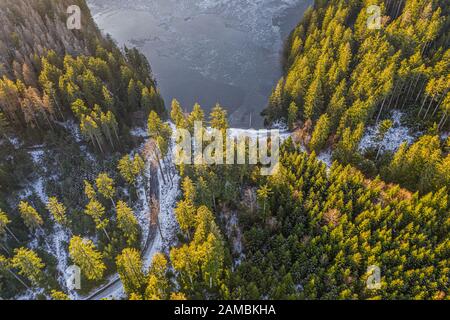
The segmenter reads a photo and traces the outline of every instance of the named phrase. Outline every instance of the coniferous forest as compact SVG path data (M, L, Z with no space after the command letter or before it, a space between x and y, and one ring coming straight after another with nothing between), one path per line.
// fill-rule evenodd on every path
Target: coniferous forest
M5 299L75 300L82 299L178 300L299 300L327 299L448 300L450 296L450 35L449 4L443 0L315 0L284 42L282 58L283 77L274 86L262 115L268 128L285 123L277 170L270 176L260 175L262 164L183 164L175 162L178 129L196 135L196 120L206 124L201 133L216 129L224 140L231 129L227 108L217 103L214 107L184 106L174 99L165 103L149 61L139 49L119 46L115 40L97 27L85 0L4 0L0 2L0 270L0 298ZM74 5L81 8L81 29L67 28L67 7ZM67 270L75 266L80 272L80 287L70 286ZM374 267L378 268L379 278L375 287L370 285ZM370 5L380 9L380 19L373 21ZM250 145L244 145L244 152L250 156Z

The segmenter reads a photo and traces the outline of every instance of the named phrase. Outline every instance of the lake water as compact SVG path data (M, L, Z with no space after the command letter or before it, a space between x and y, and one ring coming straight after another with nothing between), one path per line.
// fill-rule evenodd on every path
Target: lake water
M112 35L119 45L136 46L148 57L161 92L168 107L173 98L178 99L187 112L198 101L207 111L218 102L228 110L231 125L237 127L262 127L260 113L266 106L271 90L282 74L280 59L283 40L300 20L305 10L312 0L88 0L95 20L103 31Z

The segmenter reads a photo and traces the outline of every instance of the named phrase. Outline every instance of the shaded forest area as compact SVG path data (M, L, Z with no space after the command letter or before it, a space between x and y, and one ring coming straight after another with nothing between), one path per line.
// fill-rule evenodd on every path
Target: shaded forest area
M70 261L84 266L85 291L96 286L115 270L115 252L125 247L139 248L142 230L137 221L133 209L139 197L137 190L145 183L144 172L146 164L139 154L127 154L142 142L129 133L131 129L145 124L150 111L155 111L165 119L165 108L147 59L136 49L119 49L109 36L103 36L98 29L84 0L64 1L40 0L26 1L7 0L0 3L0 137L0 236L2 242L0 268L3 275L0 288L1 296L7 298L29 289L43 288L40 298L66 291L60 268ZM69 30L66 25L68 17L67 8L77 4L81 9L81 30ZM95 244L81 239L78 235L96 239ZM63 253L60 246L68 247Z

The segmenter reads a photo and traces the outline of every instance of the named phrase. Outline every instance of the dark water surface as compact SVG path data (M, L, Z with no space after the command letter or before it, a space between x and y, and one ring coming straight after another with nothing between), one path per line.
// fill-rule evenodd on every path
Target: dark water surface
M175 97L188 112L197 101L207 110L218 102L229 110L231 126L247 128L263 126L260 113L266 104L272 88L281 76L280 55L284 39L300 20L305 10L312 0L88 0L95 19L101 29L112 36L120 45L135 46L142 50L149 59L162 94L168 106Z

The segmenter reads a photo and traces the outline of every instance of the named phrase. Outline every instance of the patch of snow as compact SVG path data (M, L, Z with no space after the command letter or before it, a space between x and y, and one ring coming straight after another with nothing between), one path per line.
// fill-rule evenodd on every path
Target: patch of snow
M233 262L233 267L238 267L244 258L245 260L245 255L243 252L243 237L241 229L239 228L238 217L238 211L232 211L230 212L221 212L221 216L225 221L225 232L228 239L230 240L233 254L237 256Z
M149 169L146 169L144 180L139 183L139 187L137 191L138 195L138 204L134 206L135 215L141 228L142 234L142 241L141 246L143 247L148 237L149 229L149 216L151 211L147 196L145 189L149 189L148 183L149 179Z
M46 204L48 200L48 198L45 192L44 181L45 180L41 177L40 177L32 184L32 188L33 190L37 195L41 201L42 203Z
M147 138L148 137L148 133L147 132L144 128L140 127L136 127L132 129L131 128L130 133L131 135L137 137Z
M378 149L381 144L382 151L388 151L395 152L399 148L401 144L405 142L409 145L415 140L415 138L408 127L402 125L401 120L403 113L398 110L394 111L391 119L393 123L392 127L386 134L382 142L378 143L376 139L378 132L378 126L371 126L366 129L366 133L361 140L359 147L359 151L365 151L373 148Z
M36 164L40 163L45 152L43 149L35 149L37 150L29 151L30 156L31 156L34 163ZM43 146L37 146L34 148L39 148Z
M15 149L18 149L23 145L23 141L22 143L19 138L15 137L8 137L9 142L13 145Z
M52 216L51 218L54 223L53 231L49 234L44 233L42 229L36 230L36 236L29 242L28 247L35 250L40 245L38 240L39 238L44 239L44 247L40 248L56 258L57 263L56 267L58 274L58 281L62 288L66 288L66 271L68 267L68 250L67 245L70 240L70 236L69 231L54 221ZM25 199L35 193L43 204L48 203L48 195L46 194L45 187L46 178L39 174L31 183L28 187L23 190L19 195L19 199ZM42 145L33 147L34 151L28 151L35 165L42 167L46 172L45 166L41 166L43 158L45 152ZM67 293L72 298L77 298L77 293L73 291ZM32 294L36 297L36 292ZM24 297L28 298L29 294Z
M330 168L332 165L332 151L331 149L327 149L327 150L320 153L317 157L318 160L326 164L327 168Z
M291 133L286 130L274 129L249 129L233 128L229 128L227 131L228 136L234 138L240 137L241 136L245 136L251 138L257 138L270 136L272 134L276 134L278 133L280 137L280 140L283 141L289 137ZM207 128L208 131L211 128Z
M172 182L169 180L164 183L159 169L158 171L159 183L159 199L160 211L158 216L161 232L157 231L153 241L142 255L143 264L145 269L148 269L155 254L159 252L164 252L168 254L170 248L177 243L176 235L179 229L179 226L175 216L174 210L178 196L180 191L179 186L180 177L176 172L172 178ZM138 194L139 197L138 204L134 206L137 219L142 229L143 237L142 247L147 239L150 226L149 220L150 207L145 190L145 188L149 189L150 168L147 166L143 180L139 183ZM96 298L102 298L118 300L123 299L126 297L121 281L115 281L120 278L115 273L108 281L108 283L116 282L115 284L103 292ZM174 168L166 168L166 163L173 167L172 149L175 141L171 140L170 149L166 158L162 163L162 170L166 172ZM143 143L137 150L141 149L144 145ZM143 129L134 132L143 132ZM173 129L173 124L169 123Z
M271 123L271 128L276 129L278 129L282 131L288 131L288 126L285 119L279 119Z
M87 159L91 162L95 164L97 161L95 155L91 153L86 145L80 145L80 150L85 154L86 158Z
M19 296L15 297L15 300L35 300L38 295L40 295L44 294L44 289L42 288L30 288L24 293Z
M160 184L159 197L159 206L160 204L159 220L160 232L158 230L151 248L144 256L144 265L147 269L151 264L154 255L159 252L163 252L168 253L170 248L177 243L176 235L180 229L174 212L178 196L180 192L179 186L181 177L178 174L173 168L166 168L166 163L172 166L173 164L173 152L172 152L175 143L173 139L172 139L169 152L166 157L166 161L162 161L162 170L166 172L170 171L174 172L172 180L166 178L166 183L164 183L160 171L158 170Z
M72 119L65 122L58 122L59 126L60 125L68 131L74 138L76 142L82 142L83 140L82 134L80 132L78 124Z
M53 232L50 234L46 234L40 230L37 231L37 235L45 240L45 246L44 250L55 257L57 262L58 281L63 288L66 288L67 278L66 270L69 267L67 263L68 259L68 244L70 240L70 236L69 231L60 225L51 217L54 223ZM48 201L48 197L44 189L44 178L40 177L32 184L32 188L38 196L42 203L46 204ZM68 294L73 298L77 297L76 291L72 291ZM36 247L38 243L36 237L31 244L32 246Z
M65 285L69 282L67 270L69 266L68 263L68 245L71 237L68 230L55 222L53 234L51 236L51 242L52 252L57 259L57 267L59 274L58 280L62 287L68 289ZM78 293L74 290L70 290L68 293L69 297L74 300L78 298Z

